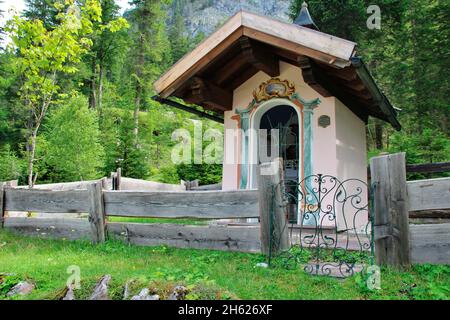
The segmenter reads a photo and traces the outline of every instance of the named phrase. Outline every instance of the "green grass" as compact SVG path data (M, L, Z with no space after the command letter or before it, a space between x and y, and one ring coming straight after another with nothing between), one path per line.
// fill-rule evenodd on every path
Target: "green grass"
M158 287L159 292L170 292L170 286L181 283L187 285L191 290L190 299L202 298L277 299L450 299L450 266L416 265L405 271L399 272L383 267L381 277L381 290L371 291L366 288L364 280L360 275L342 280L333 278L308 275L300 269L288 270L278 267L268 269L256 267L256 263L264 261L262 255L202 250L177 249L164 247L143 247L131 246L115 241L108 241L102 245L93 246L87 241L77 241L49 240L17 236L1 229L0 234L0 273L15 273L16 277L10 277L0 285L0 299L6 299L5 293L11 285L21 279L30 279L36 283L36 290L30 295L21 298L32 299L54 299L63 288L69 275L66 272L68 265L79 265L81 272L81 289L76 291L78 298L87 298L96 281L103 275L112 274L111 297L120 299L123 285L131 279L135 280L133 287L136 293L143 286Z

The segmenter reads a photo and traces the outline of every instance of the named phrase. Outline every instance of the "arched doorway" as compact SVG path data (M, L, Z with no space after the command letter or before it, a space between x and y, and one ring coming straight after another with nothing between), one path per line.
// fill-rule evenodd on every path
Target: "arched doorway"
M266 154L270 157L281 157L283 160L285 172L285 181L298 181L299 173L299 126L297 113L293 107L286 105L280 105L270 109L262 115L258 129L264 130L268 131L266 136L267 142L263 143L259 141L258 145L261 146L267 145L267 149ZM279 141L278 155L272 155L271 150L273 139L271 133L272 129L278 130L278 143Z
M250 126L252 128L250 138L250 158L253 167L250 171L250 187L257 188L256 173L256 165L276 157L282 157L284 166L284 179L286 188L297 185L303 173L301 161L302 147L301 133L302 129L301 113L299 112L298 107L289 101L284 99L274 99L268 101L257 108L251 119ZM290 222L297 223L297 206L293 202L292 207L289 211L288 209ZM272 142L278 140L278 149L272 149ZM278 129L278 137L272 137L276 132L271 129ZM279 154L272 154L275 150ZM263 153L264 159L260 158ZM265 150L260 148L268 148Z

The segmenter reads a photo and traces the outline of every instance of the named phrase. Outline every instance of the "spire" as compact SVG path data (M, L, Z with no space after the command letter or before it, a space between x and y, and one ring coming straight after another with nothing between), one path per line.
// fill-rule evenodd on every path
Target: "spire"
M302 5L302 7L297 17L294 21L294 25L295 24L312 29L316 30L320 30L319 29L314 22L311 17L308 10L308 6L306 2L304 1Z

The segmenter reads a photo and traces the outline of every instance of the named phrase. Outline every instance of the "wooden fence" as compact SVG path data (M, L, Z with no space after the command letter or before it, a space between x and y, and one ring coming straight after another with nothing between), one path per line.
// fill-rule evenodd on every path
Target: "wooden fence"
M406 181L405 153L399 153L372 158L370 163L372 184L375 189L374 194L375 230L375 250L377 262L381 264L404 266L413 263L429 263L450 264L450 223L413 224L412 217L416 218L424 217L433 219L446 216L446 211L438 211L430 214L430 210L437 210L450 209L450 178L431 179L412 181ZM421 215L426 209L425 214Z
M157 192L115 191L105 190L101 181L87 185L87 190L65 190L61 191L32 189L33 190L0 187L0 204L2 218L5 211L24 211L52 213L89 213L89 219L70 219L4 218L4 227L30 234L54 236L71 239L91 237L94 243L103 242L108 235L119 237L130 243L143 244L165 244L191 248L204 248L256 252L260 252L259 227L189 226L173 224L151 224L108 222L108 217L114 216L131 217L147 217L217 219L255 218L259 216L258 194L257 190L228 191L174 191Z
M61 237L69 239L90 238L96 243L105 241L108 236L122 239L127 242L142 245L153 245L164 244L186 248L201 248L268 253L270 233L275 234L282 240L274 252L288 249L288 229L284 227L286 217L279 206L273 206L274 199L281 203L281 190L276 189L276 195L272 197L272 186L278 184L283 174L280 168L277 175L258 175L258 190L247 190L227 191L215 190L197 191L196 187L183 191L167 191L165 186L156 191L110 190L118 181L104 179L83 184L78 190L51 190L14 188L14 183L0 184L0 218L5 227L28 234ZM415 218L437 219L429 210L439 213L437 217L446 217L445 209L450 209L450 178L406 181L405 155L401 153L371 158L372 184L374 188L375 250L377 263L401 266L416 263L437 263L450 264L450 223L413 224ZM108 218L113 216L130 217L221 219L260 218L260 224L252 226L225 226L221 225L191 226L176 224L158 224L111 222ZM47 219L2 217L9 211L21 211L53 213L88 213L88 219L51 218ZM269 210L273 207L277 211L270 230ZM124 179L119 175L120 185L125 186ZM148 183L145 187L150 189L156 186ZM264 164L257 169L259 173ZM279 161L277 167L282 167Z

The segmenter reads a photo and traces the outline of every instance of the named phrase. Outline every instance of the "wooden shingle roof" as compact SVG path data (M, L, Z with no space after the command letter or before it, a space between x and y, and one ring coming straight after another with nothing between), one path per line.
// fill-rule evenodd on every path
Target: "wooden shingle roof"
M302 26L283 22L245 11L239 11L221 27L178 61L154 83L159 99L165 99L173 95L189 103L196 104L219 115L232 108L233 91L260 70L275 78L279 74L279 61L281 60L300 67L305 81L323 96L335 96L363 120L367 122L368 116L373 116L389 122L399 130L400 126L395 117L395 111L376 85L364 64L356 56L356 43Z

